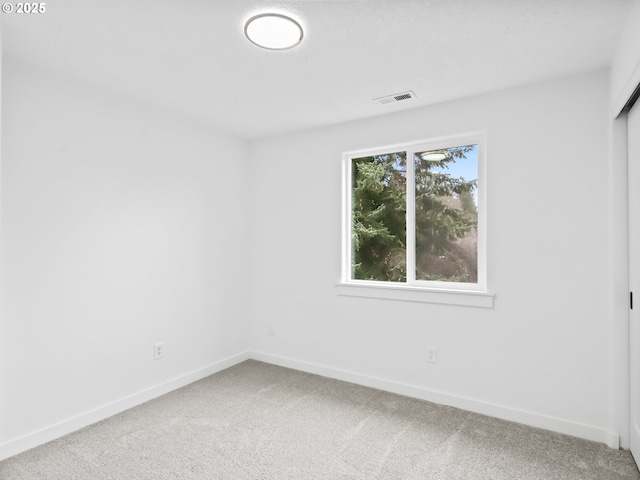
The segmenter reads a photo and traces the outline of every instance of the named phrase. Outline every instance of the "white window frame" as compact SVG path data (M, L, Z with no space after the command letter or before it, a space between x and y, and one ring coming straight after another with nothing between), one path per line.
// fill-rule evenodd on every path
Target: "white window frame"
M342 236L342 264L341 281L336 285L338 295L445 304L475 307L493 308L494 295L488 292L487 286L486 243L486 133L480 132L409 143L343 153ZM478 144L478 223L477 227L478 279L477 283L449 282L415 280L415 188L414 153L474 144ZM407 282L394 282L359 280L352 278L352 168L353 159L405 150L407 157L407 222Z

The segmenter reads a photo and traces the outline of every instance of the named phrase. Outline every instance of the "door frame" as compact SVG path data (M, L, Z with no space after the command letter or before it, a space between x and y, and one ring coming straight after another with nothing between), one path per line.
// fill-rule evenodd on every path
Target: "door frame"
M607 444L610 448L630 448L630 371L629 330L629 252L628 213L629 202L628 193L628 154L627 113L620 112L610 123L610 158L608 171L609 181L609 226L609 296L610 300L609 311L609 420Z
M636 463L640 463L640 315L638 297L640 293L640 251L632 257L631 246L637 246L637 238L640 234L640 221L636 220L640 212L640 186L637 181L640 177L640 138L634 137L634 158L631 158L630 147L627 152L629 173L633 164L634 175L633 179L629 174L628 187L629 228L628 233L629 255L629 273L630 291L635 291L636 299L634 308L629 310L629 366L630 370L629 383L629 396L630 400L629 423L630 447ZM640 95L640 83L625 108L627 115L627 128L629 124L629 114L633 113L635 125L634 129L640 129L640 105L634 105ZM632 232L636 237L636 242L631 241ZM627 139L629 148L631 138L628 132ZM633 224L631 213L635 216ZM631 286L632 274L634 283ZM635 261L633 266L631 260Z
M628 101L620 108L613 110L610 124L609 181L609 216L610 242L609 249L610 271L610 331L609 344L610 352L609 373L609 423L607 444L612 448L630 449L631 417L630 320L629 297L630 288L629 281L629 233L628 112L640 93L640 85L634 89L629 89ZM636 295L636 308L640 308L640 291ZM640 101L636 107L640 108Z

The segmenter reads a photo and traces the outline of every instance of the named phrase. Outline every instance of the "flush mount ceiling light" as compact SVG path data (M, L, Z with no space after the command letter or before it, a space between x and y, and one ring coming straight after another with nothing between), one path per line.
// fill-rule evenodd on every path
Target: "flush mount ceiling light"
M428 161L436 162L441 161L447 158L447 153L443 150L434 150L436 151L431 151L425 152L420 154L420 156L423 160Z
M283 50L291 48L297 45L302 41L303 35L303 30L300 24L290 17L281 14L273 13L267 13L253 16L246 22L244 30L247 37L250 41L256 45L266 49L277 50Z

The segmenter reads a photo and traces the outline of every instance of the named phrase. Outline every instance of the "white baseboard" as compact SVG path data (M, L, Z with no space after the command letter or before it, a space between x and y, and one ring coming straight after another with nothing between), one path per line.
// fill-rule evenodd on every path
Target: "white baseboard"
M395 393L515 422L606 444L612 448L619 448L620 438L618 434L593 426L501 405L423 388L348 371L261 352L249 351L230 357L115 401L36 431L0 444L0 460L8 458L124 411L247 360L252 359L377 389Z
M619 435L602 428L555 417L479 400L392 381L348 371L261 352L254 351L250 353L250 358L260 361L373 388L424 400L514 422L605 444L611 448L618 449L620 439Z
M158 397L225 369L251 358L250 352L245 352L224 359L196 370L172 379L150 388L138 392L57 423L0 444L0 461L63 436L74 431L92 424Z

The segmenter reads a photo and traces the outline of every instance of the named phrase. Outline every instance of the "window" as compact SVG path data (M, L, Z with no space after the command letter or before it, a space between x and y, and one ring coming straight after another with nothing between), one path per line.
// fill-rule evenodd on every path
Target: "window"
M484 194L484 137L476 135L444 140L357 152L347 153L344 158L345 190L344 194L345 212L343 266L343 286L389 288L417 291L435 290L440 293L466 293L473 295L485 293ZM460 303L445 295L450 301L437 303ZM363 296L381 296L379 292Z

